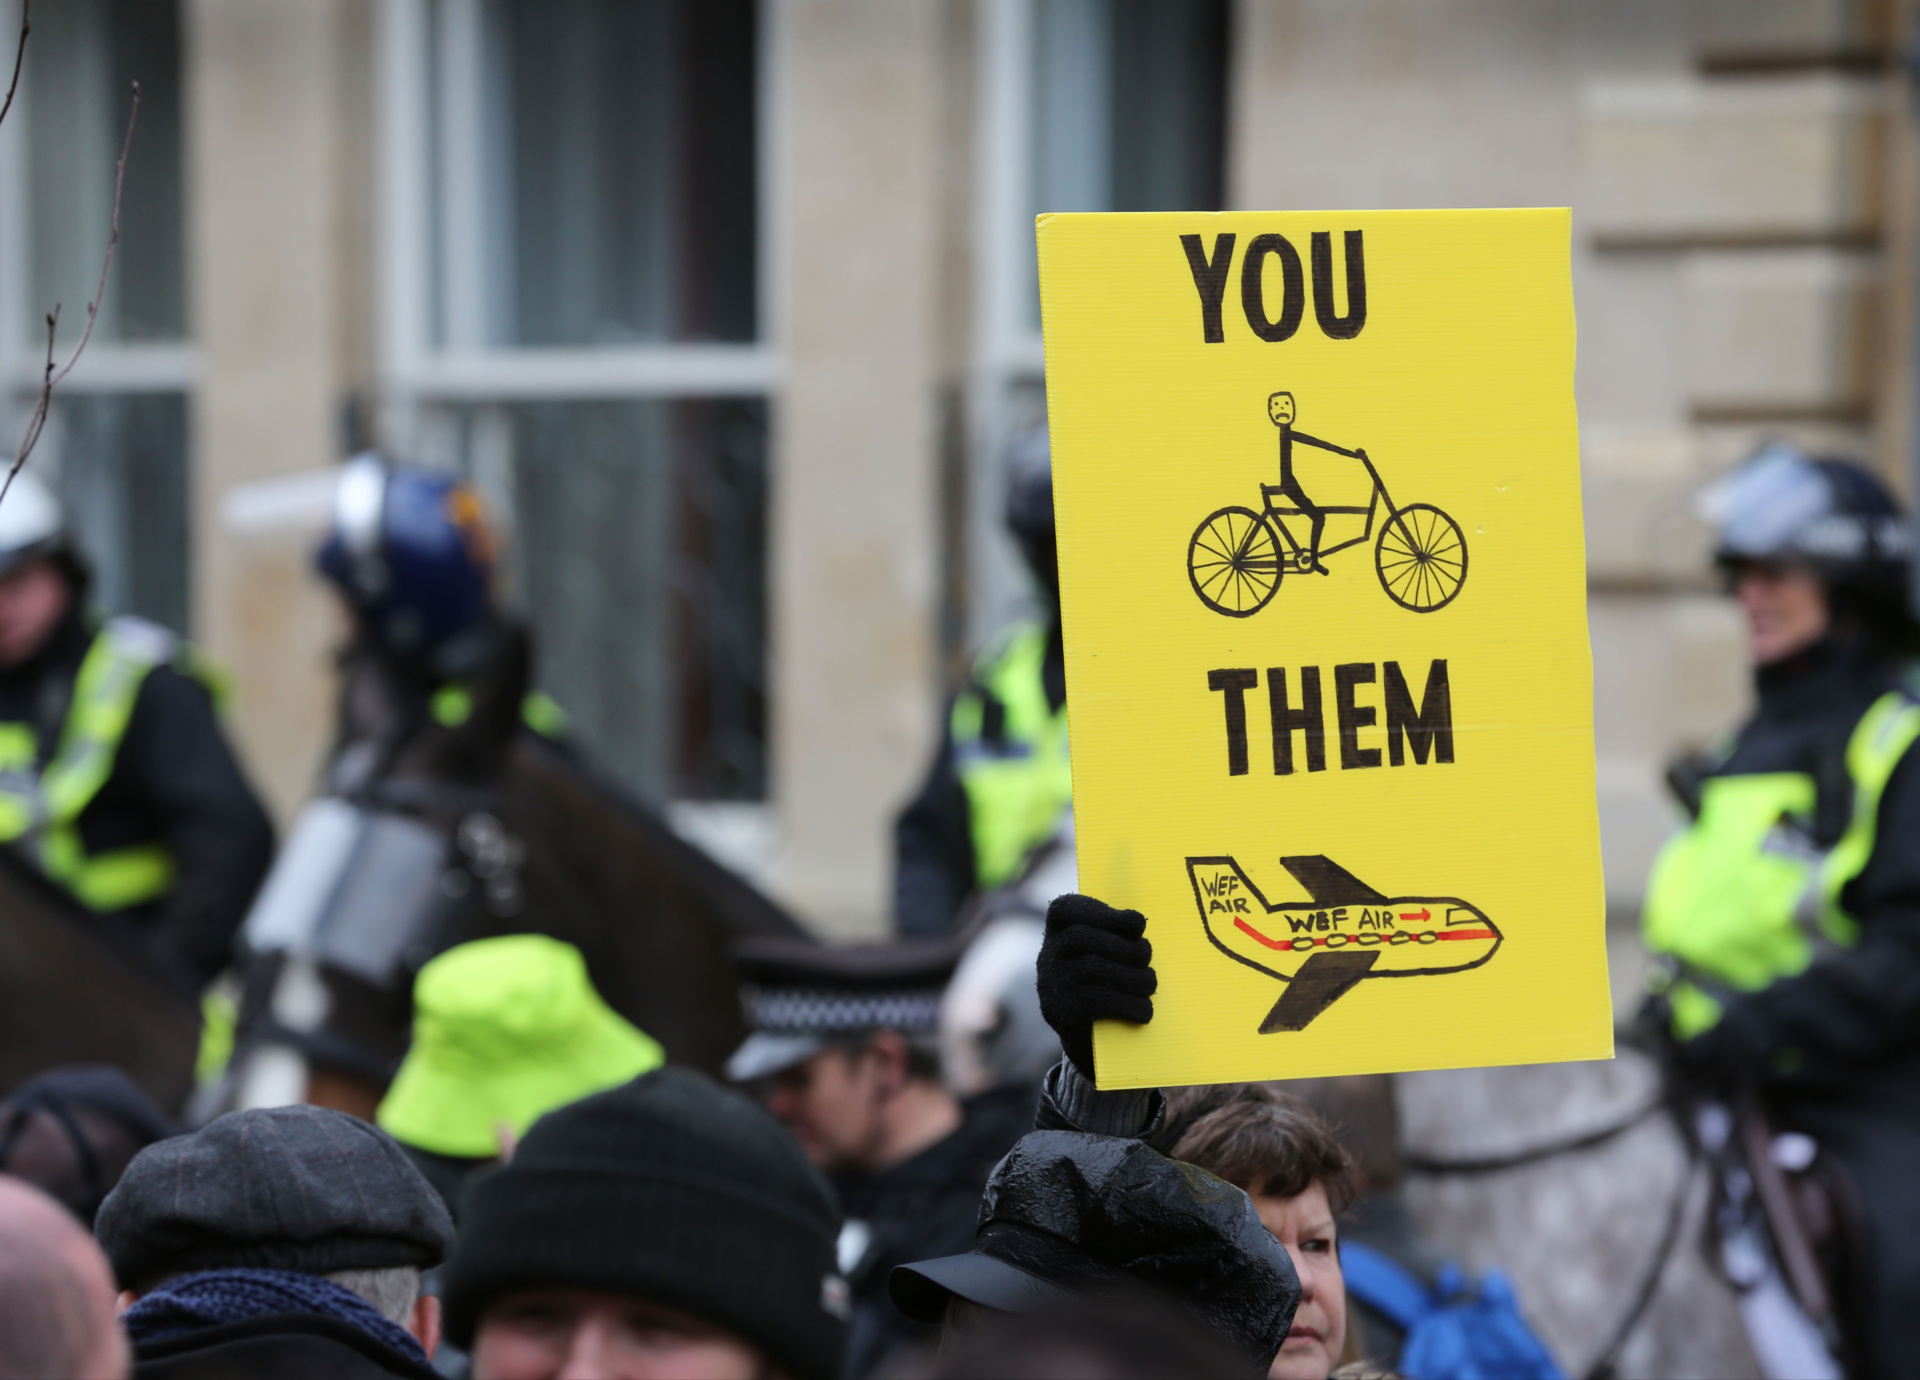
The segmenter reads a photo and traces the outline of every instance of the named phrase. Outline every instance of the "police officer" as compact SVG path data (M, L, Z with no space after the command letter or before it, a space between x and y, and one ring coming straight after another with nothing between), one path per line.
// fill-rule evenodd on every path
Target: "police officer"
M349 460L336 490L333 526L316 556L316 564L354 615L355 637L347 653L342 705L342 748L330 770L329 790L347 795L383 770L391 754L429 724L456 729L471 716L476 683L498 670L520 632L498 611L492 589L498 555L496 536L475 489L449 475L417 468L391 466L368 452ZM523 719L536 732L555 739L564 731L565 715L550 698L530 690L522 703Z
M0 505L0 845L90 910L119 916L145 935L185 988L199 991L228 963L233 937L271 858L270 820L243 776L217 721L214 699L195 653L164 628L136 617L95 618L86 608L89 570L70 540L59 502L33 474L21 471Z
M895 917L900 935L932 936L947 933L970 894L1004 885L1018 877L1030 852L1053 836L1072 800L1065 705L1066 694L1049 445L1044 428L1021 437L1012 454L1006 520L1046 603L1044 617L1013 626L975 661L971 676L951 706L938 754L923 787L896 822Z
M1920 1043L1920 753L1920 704L1909 684L1906 660L1920 640L1906 607L1909 534L1892 498L1866 470L1774 444L1703 497L1717 530L1716 558L1746 619L1758 707L1745 725L1675 779L1694 819L1656 860L1643 915L1644 939L1660 960L1662 1004L1679 1066L1694 1084L1724 1096L1759 1096L1776 1126L1806 1134L1840 1162L1864 1205L1862 1266L1842 1300L1852 1371L1881 1377L1920 1373Z
M828 948L805 939L742 940L734 949L751 1034L726 1066L730 1079L757 1085L770 1111L787 1123L811 1158L832 1179L846 1219L839 1241L839 1265L851 1288L852 1326L847 1373L854 1380L872 1375L903 1347L933 1344L933 1330L909 1321L894 1308L886 1288L893 1267L930 1256L962 1252L972 1244L981 1192L993 1167L1032 1124L1038 1084L995 1089L960 1100L944 1082L936 1038L943 995L959 952L950 942Z

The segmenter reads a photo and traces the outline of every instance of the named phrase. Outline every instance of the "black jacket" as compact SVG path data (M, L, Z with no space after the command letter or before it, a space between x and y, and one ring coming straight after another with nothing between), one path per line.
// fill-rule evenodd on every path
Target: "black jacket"
M160 841L169 845L176 865L176 883L165 898L130 909L126 916L152 935L192 980L205 983L228 963L234 935L271 860L273 840L269 818L244 777L220 728L208 690L196 680L170 666L159 666L145 677L111 775L77 821L81 840L89 853ZM79 669L92 643L95 628L76 609L59 624L44 648L25 664L0 672L0 721L31 723L36 731L43 765L57 745Z
M894 1307L888 1291L888 1277L894 1266L969 1251L973 1245L982 1191L993 1168L1032 1125L1035 1091L1015 1086L981 1094L962 1103L964 1122L952 1134L910 1159L872 1176L835 1178L849 1231L870 1233L864 1251L848 1271L853 1310L847 1373L854 1380L862 1380L902 1345L933 1345L938 1330L911 1322Z
M1805 971L1730 1002L1721 1022L1703 1036L1699 1054L1744 1081L1759 1080L1781 1098L1848 1099L1858 1094L1884 1098L1891 1079L1920 1093L1920 748L1897 765L1880 801L1873 852L1862 872L1841 892L1841 905L1862 923L1859 943L1854 948L1823 952ZM1870 705L1898 683L1898 669L1859 646L1824 642L1785 663L1763 668L1757 675L1758 708L1711 774L1808 772L1819 786L1816 831L1829 846L1844 826L1850 802L1843 757L1850 734Z
M1851 1186L1849 1282L1840 1295L1851 1374L1879 1377L1920 1376L1920 1317L1911 1304L1920 1294L1920 1183L1911 1170L1920 1160L1920 751L1918 744L1896 766L1880 799L1873 851L1862 871L1840 892L1841 905L1861 923L1856 946L1821 951L1805 971L1728 1002L1721 1021L1683 1048L1682 1057L1722 1086L1758 1086L1779 1125L1807 1133L1841 1165ZM1757 674L1758 708L1716 770L1720 773L1807 772L1817 784L1815 841L1828 846L1844 827L1851 802L1842 759L1848 738L1869 705L1899 682L1900 670L1861 646L1829 641Z
M133 1380L437 1380L442 1380L432 1368L389 1347L367 1332L337 1319L305 1314L284 1314L249 1319L207 1328L166 1340L139 1344L134 1349Z

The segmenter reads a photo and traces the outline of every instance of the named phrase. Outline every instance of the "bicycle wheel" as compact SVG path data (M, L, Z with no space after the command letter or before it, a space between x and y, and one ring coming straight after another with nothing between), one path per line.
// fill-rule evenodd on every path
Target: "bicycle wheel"
M1382 526L1376 542L1376 570L1387 596L1402 607L1418 613L1432 612L1449 604L1457 595L1467 575L1467 547L1460 526L1443 511L1429 504L1413 503L1396 511Z
M1228 506L1210 515L1197 527L1189 546L1188 569L1191 583L1202 603L1217 613L1233 617L1247 617L1264 607L1277 591L1283 574L1279 541L1268 522L1258 513L1244 507Z

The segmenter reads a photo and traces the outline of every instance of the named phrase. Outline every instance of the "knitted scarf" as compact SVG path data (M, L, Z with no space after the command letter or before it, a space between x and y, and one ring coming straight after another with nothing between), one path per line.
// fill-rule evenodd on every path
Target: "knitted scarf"
M387 1347L425 1365L429 1359L416 1339L348 1289L321 1276L273 1269L233 1268L185 1274L142 1296L121 1318L131 1340L137 1344L166 1340L206 1328L258 1317L289 1314L316 1315L347 1323L373 1336Z

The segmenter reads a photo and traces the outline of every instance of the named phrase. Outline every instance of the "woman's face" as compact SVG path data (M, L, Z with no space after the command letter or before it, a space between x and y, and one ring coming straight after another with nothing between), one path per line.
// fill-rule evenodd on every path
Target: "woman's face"
M1732 592L1747 618L1750 658L1760 667L1786 659L1817 641L1828 633L1830 613L1823 585L1811 570L1800 564L1755 561L1741 564L1731 577Z
M1336 1225L1323 1185L1316 1182L1299 1195L1284 1198L1257 1193L1250 1195L1261 1220L1288 1251L1303 1289L1290 1333L1268 1372L1270 1380L1326 1380L1342 1351L1346 1328L1344 1284L1337 1249Z

